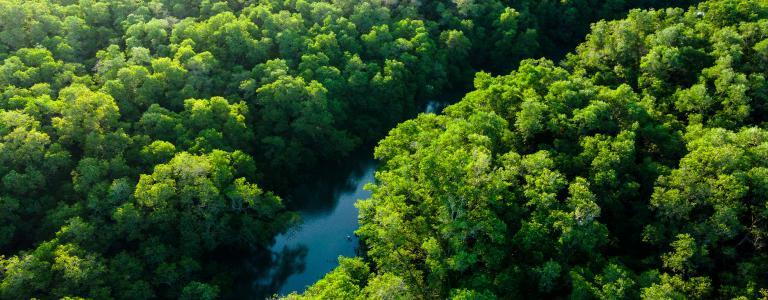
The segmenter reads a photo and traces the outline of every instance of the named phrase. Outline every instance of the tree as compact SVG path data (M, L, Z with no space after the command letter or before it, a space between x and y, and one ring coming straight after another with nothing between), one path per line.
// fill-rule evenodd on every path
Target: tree
M289 173L295 172L302 164L311 163L318 160L346 154L351 150L355 142L346 132L336 128L333 112L338 110L338 104L327 96L327 90L319 83L315 81L307 83L303 79L290 76L284 76L271 83L264 85L256 91L257 96L252 103L257 114L254 125L264 158L269 163L268 168L276 170L276 166L282 166Z
M88 136L93 135L103 134L108 132L116 127L120 115L120 111L114 100L111 96L98 92L94 92L85 86L81 85L74 85L63 89L60 93L59 100L62 104L60 110L60 116L52 118L52 123L57 132L61 137L60 139L69 145L78 145L83 146Z

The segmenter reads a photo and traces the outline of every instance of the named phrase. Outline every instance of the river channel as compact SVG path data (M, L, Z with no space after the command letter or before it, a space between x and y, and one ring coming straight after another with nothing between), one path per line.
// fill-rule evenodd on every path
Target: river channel
M247 282L241 282L234 294L236 299L264 299L276 294L284 296L294 291L300 293L337 266L339 256L353 257L358 253L359 241L354 232L358 227L358 210L354 205L358 200L370 198L371 192L364 188L368 183L373 183L377 162L373 159L371 148L351 156L345 164L336 169L323 172L324 176L298 186L288 198L301 217L301 223L278 237L268 253L254 256L246 262L246 269L260 270L254 274L242 274L247 277ZM439 113L449 102L430 101L425 104L422 111L429 113Z

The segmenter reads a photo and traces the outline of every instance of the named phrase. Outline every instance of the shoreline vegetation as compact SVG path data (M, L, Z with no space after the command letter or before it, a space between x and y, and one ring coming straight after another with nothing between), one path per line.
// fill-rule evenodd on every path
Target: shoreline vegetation
M370 198L357 203L364 257L339 259L339 266L303 293L288 294L287 299L638 299L754 299L768 297L766 239L768 235L768 132L765 126L768 107L768 3L761 0L666 1L656 0L435 0L198 0L0 0L0 299L230 299L235 277L228 258L216 254L268 250L277 236L301 221L284 198L298 182L312 179L313 168L336 165L366 145L376 144L375 156L380 162ZM418 114L428 100L469 90L462 100L437 114Z
M768 55L768 3L760 1L706 1L689 9L632 10L626 19L596 22L585 42L558 64L546 59L524 60L518 69L500 77L481 72L474 78L475 89L441 115L423 115L400 124L376 147L375 156L381 161L371 199L359 202L361 228L356 232L367 247L366 258L340 258L340 266L302 294L289 294L288 299L762 299L768 296L765 243L768 226L766 187L768 152L766 66Z

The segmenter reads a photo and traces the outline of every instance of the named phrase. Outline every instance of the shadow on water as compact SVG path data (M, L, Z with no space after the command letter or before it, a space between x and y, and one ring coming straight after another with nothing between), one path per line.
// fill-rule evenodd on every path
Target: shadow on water
M249 254L231 273L235 276L235 289L225 296L232 299L264 299L276 294L285 295L295 291L300 293L338 265L337 257L342 256L352 257L358 254L359 241L354 232L358 227L358 210L354 205L357 200L370 198L371 192L363 188L374 181L374 174L377 164L372 157L372 149L368 147L364 148L345 159L342 163L318 167L304 183L291 188L283 197L288 208L301 214L302 223L292 228L286 233L276 237L274 245L268 249ZM460 97L450 96L448 101L424 101L423 111L427 113L440 113L448 104L456 102Z
M366 199L371 195L363 186L373 182L376 163L372 158L370 149L352 155L343 164L325 167L304 183L296 187L284 197L287 206L300 214L302 222L285 233L276 237L274 246L259 253L254 253L240 265L235 289L227 298L236 299L263 299L276 294L285 295L294 291L301 292L338 265L337 258L341 255L350 257L355 256L359 242L354 232L359 226L357 219L358 212L354 204L358 199Z
M223 293L227 299L264 299L270 297L283 286L285 282L291 275L305 271L305 261L308 249L305 245L297 247L285 247L282 249L265 249L261 251L255 251L250 253L247 259L238 259L238 265L234 265L231 271L234 275L234 290Z
M319 217L330 214L338 204L341 195L355 190L359 184L359 180L369 173L374 162L372 156L372 149L366 149L362 151L357 151L340 164L331 164L323 166L303 183L284 194L286 202L287 208L294 211L298 211L303 217Z

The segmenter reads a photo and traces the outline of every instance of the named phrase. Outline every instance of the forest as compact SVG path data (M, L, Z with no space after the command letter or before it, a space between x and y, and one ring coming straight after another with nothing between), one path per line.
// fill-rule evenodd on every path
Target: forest
M361 256L339 258L339 266L306 290L273 298L297 299L768 299L768 45L768 2L761 0L191 0L0 0L0 299L231 299L235 277L229 255L270 247L277 237L302 222L285 196L296 182L312 181L317 169L334 168L356 151L369 151L380 163L370 198L357 202ZM418 112L427 99L458 93L464 98L438 114Z

